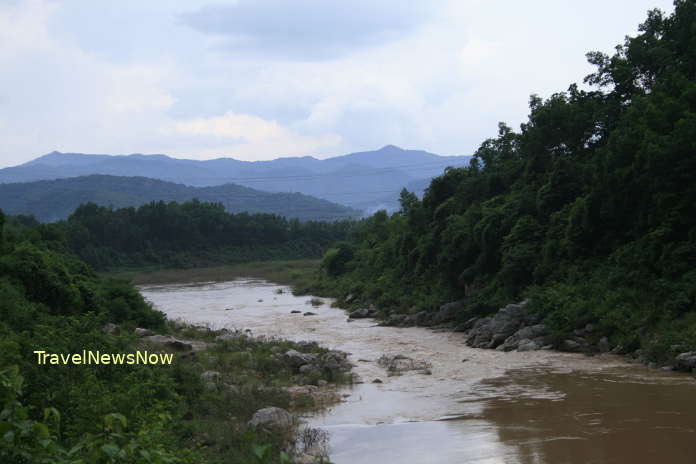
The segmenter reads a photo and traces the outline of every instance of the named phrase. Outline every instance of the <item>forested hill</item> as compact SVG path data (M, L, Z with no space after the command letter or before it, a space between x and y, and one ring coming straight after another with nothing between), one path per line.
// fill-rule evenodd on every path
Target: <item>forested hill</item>
M651 10L637 37L627 38L612 57L596 52L586 55L597 71L585 78L591 91L575 85L544 100L532 95L529 118L517 132L501 123L497 137L484 141L468 167L452 169L432 181L422 201L405 191L402 195L402 210L391 216L380 212L367 221L357 240L340 245L325 255L323 288L349 299L377 302L383 315L398 311L431 311L444 302L465 299L459 320L494 311L502 305L528 298L533 309L541 313L559 341L591 322L594 337L608 337L620 353L642 348L655 361L696 347L696 87L696 1L679 0L671 17Z
M180 267L192 267L216 264L229 264L261 260L316 259L321 257L332 242L345 239L354 226L354 221L302 221L269 214L227 213L220 203L206 203L196 200L183 203L152 202L138 207L115 209L89 203L82 205L65 221L43 225L39 229L48 237L65 244L69 250L94 267L101 270L109 268L157 265ZM15 220L30 224L31 218L16 216Z
M441 156L419 150L405 150L390 144L378 150L361 152L324 159L317 159L309 156L280 158L267 161L243 161L230 158L207 160L178 159L162 155L101 155L53 152L19 166L0 169L0 183L11 183L64 178L98 174L120 176L141 176L198 187L216 186L231 183L269 192L298 192L363 210L375 211L380 207L398 207L398 191L414 182L422 183L442 173L445 167L466 165L470 156Z
M303 220L334 220L360 216L359 212L348 207L299 193L270 193L232 184L228 184L212 187L194 187L142 177L125 177L102 175L92 175L56 180L6 184L0 184L0 208L9 214L21 214L32 215L42 222L49 222L67 218L80 204L91 202L100 205L118 208L141 205L152 201L183 202L196 198L205 202L222 203L228 212L268 213Z

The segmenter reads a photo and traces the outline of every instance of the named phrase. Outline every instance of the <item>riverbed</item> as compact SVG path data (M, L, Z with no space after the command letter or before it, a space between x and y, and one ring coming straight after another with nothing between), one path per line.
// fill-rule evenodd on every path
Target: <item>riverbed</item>
M141 286L141 293L168 317L215 328L250 329L254 335L276 336L293 340L314 340L325 346L348 352L356 374L365 382L345 389L346 401L305 419L310 425L330 432L331 460L337 464L387 463L496 463L514 464L660 463L689 464L696 462L696 381L691 376L651 369L611 355L594 356L544 351L507 353L466 347L463 334L419 328L380 327L371 318L348 322L345 311L331 307L329 299L319 306L310 305L311 296L293 297L289 288L253 278L224 282ZM382 354L405 356L431 364L430 375L419 370L391 376L375 362Z

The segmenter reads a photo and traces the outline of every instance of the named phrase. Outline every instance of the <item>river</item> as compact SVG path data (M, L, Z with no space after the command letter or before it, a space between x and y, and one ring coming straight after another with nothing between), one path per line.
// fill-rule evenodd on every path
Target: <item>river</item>
M419 328L380 327L372 320L347 321L346 312L329 306L329 299L320 307L309 306L310 296L294 297L288 288L252 278L227 282L141 286L141 293L168 317L217 328L251 329L254 334L276 336L293 340L314 340L327 347L348 352L362 383L346 388L347 400L319 414L305 418L310 425L330 432L331 460L337 464L381 463L430 464L443 463L530 464L647 463L696 464L696 381L691 376L661 371L626 362L623 358L609 355L595 356L544 351L507 353L466 347L463 334ZM399 354L432 364L431 376L416 371L390 377L375 361L383 354ZM310 311L317 315L291 314L291 310Z

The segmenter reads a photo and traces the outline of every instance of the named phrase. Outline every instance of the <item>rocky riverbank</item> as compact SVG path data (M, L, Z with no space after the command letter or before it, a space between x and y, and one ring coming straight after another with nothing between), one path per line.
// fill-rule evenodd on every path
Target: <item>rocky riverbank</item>
M517 351L554 350L565 352L593 354L606 353L625 355L631 360L663 369L696 373L696 350L677 353L670 361L659 365L649 360L643 350L630 351L618 344L612 344L609 338L600 334L591 323L574 330L571 335L560 338L552 333L543 322L543 317L530 309L527 303L509 304L490 316L474 316L462 322L456 318L463 310L464 302L458 301L442 305L437 312L422 311L411 314L393 313L385 316L373 306L366 308L354 310L349 313L349 319L374 318L382 317L382 325L403 327L419 326L463 332L466 336L466 345L476 348L493 349L500 351Z
M351 366L346 352L325 349L315 342L292 342L273 337L254 336L249 329L244 330L225 328L214 330L204 325L193 325L171 320L169 334L158 334L143 328L128 329L109 323L102 327L103 332L131 339L134 347L156 353L174 353L172 368L185 372L182 388L199 391L200 405L185 415L190 420L197 416L201 423L215 422L240 434L249 433L270 438L267 443L256 448L253 453L263 462L282 453L288 458L287 463L310 464L328 462L328 436L320 430L309 427L299 419L300 414L325 408L341 401L340 386L352 382ZM202 428L194 433L194 442L211 449L224 445L230 437L216 428Z

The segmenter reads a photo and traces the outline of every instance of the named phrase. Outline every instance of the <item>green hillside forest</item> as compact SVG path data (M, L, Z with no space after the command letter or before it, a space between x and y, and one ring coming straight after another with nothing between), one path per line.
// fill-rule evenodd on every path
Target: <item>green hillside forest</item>
M360 216L360 212L339 204L300 193L272 193L232 184L227 184L209 187L195 187L143 177L128 177L105 175L89 175L62 179L0 184L0 207L7 214L34 215L40 222L51 222L67 218L79 205L90 202L103 206L111 206L115 208L136 207L153 201L184 202L196 199L205 202L222 203L228 212L236 213L241 212L274 214L302 220L337 220Z
M296 370L277 355L291 349L320 357L328 352L314 344L300 344L276 340L263 340L224 330L210 330L171 322L153 308L129 282L98 277L88 265L65 251L67 244L56 237L54 228L43 225L26 226L24 219L0 215L0 462L11 464L102 464L263 463L290 462L286 450L293 448L292 436L273 430L250 426L247 422L260 407L292 407L288 386L321 381L342 382L341 371L324 369L298 376ZM59 364L37 358L36 350L52 353L74 353L91 352L133 354L142 349L174 354L169 364ZM177 342L149 347L141 336L156 333L176 337ZM295 406L312 407L312 397L294 399ZM194 352L175 348L192 345L204 347ZM212 371L219 373L213 382L205 374Z
M607 337L618 352L628 353L638 349L649 359L660 361L696 347L696 93L696 3L678 0L672 16L651 10L636 37L627 38L611 57L595 51L586 56L595 69L584 81L546 99L531 95L529 118L518 131L500 123L497 136L482 143L468 167L451 169L432 181L422 200L403 190L400 211L392 216L379 212L364 223L354 240L338 244L324 256L323 273L311 291L339 295L343 302L374 302L384 318L396 313L434 312L443 302L463 301L455 320L462 322L476 315L488 314L506 304L527 299L561 341L576 329L592 324L594 337Z
M17 215L14 220L29 226L39 227L46 235L63 246L63 250L71 252L98 270L129 267L157 266L185 268L217 264L228 264L271 259L278 260L320 258L333 242L346 238L356 221L302 221L271 214L228 213L222 203L208 203L195 200L183 203L158 201L135 207L115 209L90 203L82 204L64 221L40 225L31 216Z

